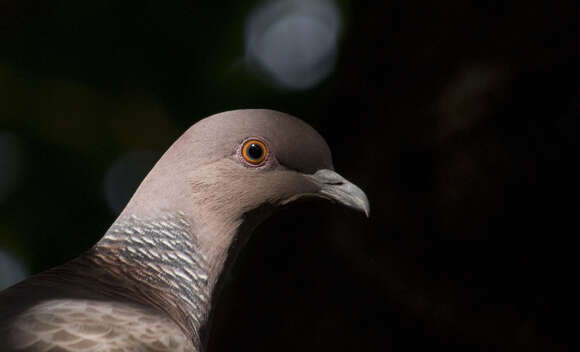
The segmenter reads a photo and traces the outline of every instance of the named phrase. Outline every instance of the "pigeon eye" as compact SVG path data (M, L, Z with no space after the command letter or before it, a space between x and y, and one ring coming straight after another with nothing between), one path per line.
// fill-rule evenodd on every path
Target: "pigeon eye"
M253 165L258 165L262 163L266 159L267 153L267 149L266 145L262 142L256 139L252 139L245 142L242 147L241 152L243 159L247 162Z

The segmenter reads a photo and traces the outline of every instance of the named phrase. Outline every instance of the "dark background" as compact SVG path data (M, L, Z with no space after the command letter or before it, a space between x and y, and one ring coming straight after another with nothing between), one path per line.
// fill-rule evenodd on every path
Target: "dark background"
M291 113L309 122L329 141L337 170L368 193L372 208L371 218L319 201L285 209L257 230L229 279L217 310L209 351L299 351L404 351L431 348L490 351L567 351L578 317L570 312L577 273L576 249L570 241L578 232L575 151L580 95L580 36L576 1L488 1L484 5L462 1L338 1L342 21L337 60L331 75L313 88L298 90L280 88L249 66L236 64L244 57L244 23L259 1L58 1L0 0L0 133L9 141L0 152L0 227L0 248L21 260L31 273L65 262L93 244L114 220L118 209L108 203L107 193L129 193L157 157L190 125L209 114L237 108L266 107ZM127 186L118 192L107 191L107 177L117 161L130 160L117 182Z

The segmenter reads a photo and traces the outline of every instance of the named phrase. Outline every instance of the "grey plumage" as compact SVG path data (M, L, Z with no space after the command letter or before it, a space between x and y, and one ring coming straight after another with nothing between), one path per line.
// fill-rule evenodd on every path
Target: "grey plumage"
M34 282L30 282L23 289L41 288L44 293L40 299L27 290L24 297L20 294L19 285L12 290L16 295L3 297L17 302L3 309L2 319L13 320L4 330L15 350L34 351L43 351L58 347L67 350L111 351L117 349L131 351L135 348L156 351L191 351L201 343L198 331L210 312L207 266L203 258L197 253L194 238L189 232L190 225L181 214L152 219L133 216L116 221L99 242L90 250L71 262L38 275ZM24 311L21 306L31 306Z
M197 123L173 144L145 179L121 215L95 246L72 261L37 275L7 290L0 294L0 341L6 341L6 351L200 351L203 346L200 330L208 323L216 283L237 250L232 244L245 242L254 227L278 207L303 197L322 197L368 213L368 202L363 192L333 171L330 150L322 138L309 126L294 117L270 110L238 110L212 116ZM252 161L244 151L248 143L253 143L254 154L262 157Z
M115 275L125 277L140 284L138 289L133 294L170 315L183 330L192 334L188 336L198 345L200 339L197 333L208 316L210 294L208 284L208 266L204 258L198 253L195 238L189 231L190 225L182 213L153 219L144 219L134 216L115 223L96 246L93 253L89 258L98 266L115 270Z

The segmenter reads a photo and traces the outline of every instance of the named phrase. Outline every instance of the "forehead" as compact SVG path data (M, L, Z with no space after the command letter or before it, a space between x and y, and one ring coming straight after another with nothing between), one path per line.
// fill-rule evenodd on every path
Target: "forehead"
M188 143L192 148L190 157L217 159L231 154L243 140L249 137L257 137L265 139L278 161L285 166L303 172L312 173L319 169L324 168L333 169L330 150L323 138L311 127L304 122L292 116L280 112L269 110L236 110L211 116L198 122L187 131L180 139L186 138ZM213 161L208 159L204 162Z

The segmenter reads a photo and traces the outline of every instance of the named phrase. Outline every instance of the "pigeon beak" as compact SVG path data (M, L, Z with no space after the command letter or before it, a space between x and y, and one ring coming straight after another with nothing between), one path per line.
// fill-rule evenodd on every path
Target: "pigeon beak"
M370 205L366 194L358 187L334 171L327 169L322 169L310 176L320 185L320 189L317 195L330 200L338 202L348 207L364 212L367 218L370 216Z

